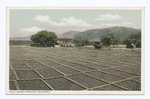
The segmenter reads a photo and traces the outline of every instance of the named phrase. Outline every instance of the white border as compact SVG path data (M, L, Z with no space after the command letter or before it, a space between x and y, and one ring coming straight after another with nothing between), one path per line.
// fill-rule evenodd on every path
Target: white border
M145 86L144 88L145 80L145 76L144 74L145 68L144 64L145 66L144 60L145 62L144 56L145 58L145 8L143 7L133 7L129 6L117 7L105 7L93 6L87 7L89 6L80 7L75 6L69 7L65 6L59 7L61 6L55 7L57 6L47 6L43 7L39 6L10 6L6 8L7 12L6 21L6 33L7 31L6 40L7 45L6 48L6 66L6 94L78 94L82 95L86 94L93 95L99 94L106 95L124 95L122 94L131 95L144 95L145 93ZM42 90L27 90L23 91L23 90L16 91L9 90L9 33L10 35L9 26L9 11L12 9L43 9L43 10L46 9L66 9L64 10L69 9L94 9L92 10L96 9L119 10L141 10L142 12L142 20L141 24L142 28L142 40L141 57L141 87L141 91L57 91L43 90L43 93Z

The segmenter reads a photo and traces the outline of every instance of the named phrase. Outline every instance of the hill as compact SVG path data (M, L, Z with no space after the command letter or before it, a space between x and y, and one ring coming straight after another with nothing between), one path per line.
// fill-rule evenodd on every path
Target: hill
M10 38L10 40L17 41L18 40L27 41L31 41L30 37L33 35L29 35L31 36L21 37L14 37ZM75 31L68 31L70 32L66 32L62 34L62 36L65 35L63 36L68 35L73 35L73 36L81 32Z
M74 31L70 31L62 34L60 35L73 35L75 39L76 38L87 38L91 40L92 41L99 41L101 36L105 35L106 34L112 34L116 37L120 38L122 42L125 38L126 38L132 33L136 33L142 30L138 29L137 29L126 27L111 27L109 28L97 29L93 29L87 30L83 32ZM30 36L22 37L18 37L10 38L10 40L15 40L18 41L16 40L28 41L32 41L30 40L31 34Z
M10 40L17 41L18 40L27 41L31 41L30 37L33 35L29 35L31 36L21 37L14 37L10 38Z
M62 34L63 35L73 35L74 36L80 33L81 32L75 31L69 31Z
M83 32L78 33L80 34L75 35L75 38L87 38L91 40L92 41L97 41L98 40L99 41L101 36L105 35L106 34L112 34L116 37L121 38L119 39L123 40L128 37L131 33L136 33L140 31L140 29L136 29L125 27L109 27L111 28L96 29L87 30Z

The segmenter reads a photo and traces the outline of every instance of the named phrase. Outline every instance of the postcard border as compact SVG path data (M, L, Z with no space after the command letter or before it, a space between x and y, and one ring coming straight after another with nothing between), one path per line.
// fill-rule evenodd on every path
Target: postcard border
M6 7L6 45L6 64L6 94L66 94L70 95L71 94L80 95L78 94L83 95L85 94L92 95L96 94L101 95L134 95L144 95L145 93L145 7L133 6L134 7L129 6L117 7L108 7L90 6L58 6L60 7L52 6L10 6ZM10 32L9 23L9 13L11 9L44 9L77 9L96 9L119 10L141 10L142 12L142 20L141 24L142 28L142 40L141 57L141 91L108 91L59 91L41 90L21 90L17 91L9 90L9 36Z

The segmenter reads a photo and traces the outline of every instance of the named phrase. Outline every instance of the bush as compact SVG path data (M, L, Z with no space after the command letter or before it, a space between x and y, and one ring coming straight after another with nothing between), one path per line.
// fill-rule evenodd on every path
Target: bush
M129 44L128 45L127 43L126 48L133 48L133 45Z
M103 45L102 44L101 46L99 41L95 42L94 41L93 47L94 45L95 49L101 49Z
M47 47L45 45L41 44L30 44L30 46L35 47Z
M93 46L96 48L94 49L101 49L102 47L103 46L97 44Z
M8 41L11 42L8 44L13 45L29 45L34 43L32 41L28 41L16 40L12 40Z

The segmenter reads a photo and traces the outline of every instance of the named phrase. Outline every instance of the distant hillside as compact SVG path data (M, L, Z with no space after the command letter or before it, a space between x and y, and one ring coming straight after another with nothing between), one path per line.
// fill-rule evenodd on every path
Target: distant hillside
M26 41L31 41L30 37L33 35L29 35L31 36L21 37L14 37L10 38L10 40L14 40L15 41L19 40ZM78 31L70 31L62 34L63 35L73 35L73 36L79 33Z
M114 36L120 38L122 40L123 40L127 37L132 33L136 33L142 30L138 29L136 29L125 27L111 27L109 28L97 29L93 29L87 30L83 32L74 31L70 31L62 34L63 35L73 35L75 39L76 38L87 38L91 40L92 41L99 41L101 36L105 35L106 34L114 34ZM31 34L30 36L22 37L18 37L10 38L10 40L17 40L28 41L32 41L30 40Z
M81 32L75 31L68 31L70 32L66 32L61 35L73 35L74 36L80 33Z
M122 40L123 40L127 37L132 33L136 33L140 31L140 29L136 29L125 27L111 27L109 28L97 29L93 29L82 32L78 33L80 34L75 35L75 38L87 38L93 41L94 40L95 41L100 40L100 37L106 34L114 34L114 36L120 38Z
M31 41L30 37L32 36L30 35L31 36L21 37L16 37L10 38L10 40L14 40L15 41L19 40L26 41Z

